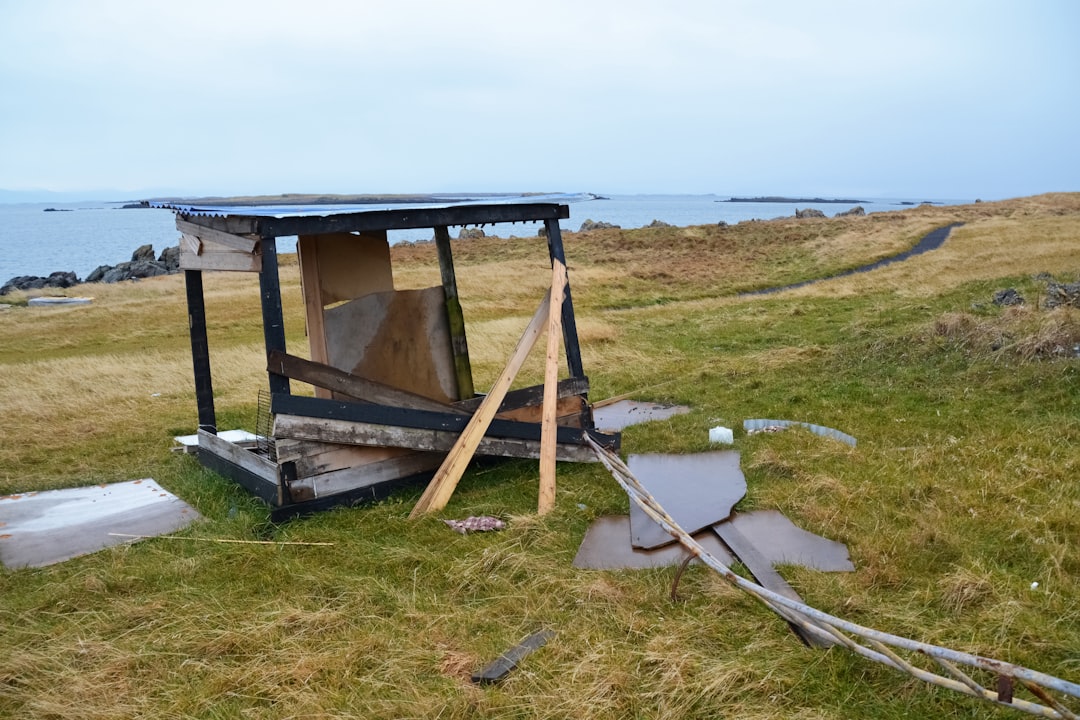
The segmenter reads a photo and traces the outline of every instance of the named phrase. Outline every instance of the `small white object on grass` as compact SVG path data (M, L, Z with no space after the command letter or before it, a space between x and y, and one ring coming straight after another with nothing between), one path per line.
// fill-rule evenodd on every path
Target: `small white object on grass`
M1030 586L1031 590L1037 590L1039 586L1039 584L1037 581L1033 581Z
M720 426L709 429L709 442L716 443L733 444L733 431L729 428Z

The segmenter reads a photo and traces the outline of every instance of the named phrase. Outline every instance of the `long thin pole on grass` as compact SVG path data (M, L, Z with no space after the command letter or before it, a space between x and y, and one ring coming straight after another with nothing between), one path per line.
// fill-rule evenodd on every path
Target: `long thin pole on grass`
M738 575L709 553L678 525L632 473L616 454L602 447L586 434L585 438L599 459L629 496L643 511L697 557L735 586L753 596L786 620L798 626L808 633L834 642L868 659L888 666L931 684L1034 715L1057 720L1080 720L1080 716L1049 693L1053 691L1069 699L1080 701L1080 685L1014 664L961 652L885 633L849 622L773 592ZM947 676L918 667L912 660L904 659L897 651L930 658L946 671ZM995 678L997 690L992 690L970 677L959 666L965 666L989 673ZM1025 687L1039 702L1012 697L1014 685Z

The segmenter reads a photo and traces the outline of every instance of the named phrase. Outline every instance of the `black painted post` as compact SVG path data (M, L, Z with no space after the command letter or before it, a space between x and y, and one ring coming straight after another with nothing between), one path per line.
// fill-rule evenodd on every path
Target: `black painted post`
M286 353L286 345L276 243L276 237L266 236L261 238L262 270L259 274L265 345L267 356L275 349ZM290 394L290 385L288 377L272 372L268 372L269 387L271 394Z
M215 434L217 433L207 334L202 272L198 270L185 270L185 280L189 319L189 329L193 363L194 378L198 415L198 428Z
M580 347L577 332L570 287L568 279L562 309L562 323L565 349L570 376L576 378L585 377L581 357ZM566 266L566 261L558 219L548 219L544 221L548 239L549 252L553 262L556 258Z
M475 393L464 322L463 313L459 299L448 228L444 226L435 226L434 231L447 311L458 389L458 399L465 400L474 397Z

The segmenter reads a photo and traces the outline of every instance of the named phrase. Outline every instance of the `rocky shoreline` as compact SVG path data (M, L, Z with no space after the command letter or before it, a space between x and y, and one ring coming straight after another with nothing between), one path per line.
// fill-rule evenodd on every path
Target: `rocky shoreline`
M85 283L113 283L171 274L179 272L179 246L167 247L157 256L152 245L148 244L140 247L132 253L131 260L114 265L101 265L93 271L84 279L79 279L74 272L66 271L53 272L48 277L36 276L15 276L0 286L0 296L6 295L13 291L20 291L50 288L62 289Z

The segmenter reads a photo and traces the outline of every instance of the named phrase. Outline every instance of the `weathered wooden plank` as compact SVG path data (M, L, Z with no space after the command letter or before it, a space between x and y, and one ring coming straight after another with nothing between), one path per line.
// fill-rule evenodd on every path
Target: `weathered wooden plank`
M398 457L409 453L410 449L382 447L367 447L279 438L276 445L278 465L288 462L292 462L295 470L295 478L302 479L341 469L357 467Z
M283 353L271 353L268 359L268 369L293 379L335 392L363 402L462 415L467 413L452 405L442 403L423 396L360 377L326 365Z
M180 246L181 252L194 255L200 255L202 251L202 242L198 237L186 234L181 234Z
M186 270L215 271L253 272L261 272L261 255L232 252L212 252L206 249L205 243L203 252L197 255L181 250L179 264L180 268Z
M274 434L278 439L279 460L281 456L283 439L316 441L326 443L375 447L400 448L446 453L452 449L459 436L457 432L401 427L349 421L317 419L280 414L275 417ZM538 439L530 440L486 437L477 444L476 455L536 459L540 458L540 443ZM558 443L556 447L556 460L564 462L597 462L596 454L587 446L571 443Z
M385 425L456 432L463 432L471 420L470 416L411 409L382 405L321 399L309 397L280 394L272 396L271 409L274 414L286 414L337 420L347 420ZM540 440L540 423L519 422L495 418L489 425L486 436L535 440ZM577 428L559 426L557 430L559 443L584 444L584 430ZM617 437L594 433L594 439L605 446L610 446Z
M260 239L257 235L238 235L195 224L176 216L176 227L183 234L197 238L204 243L212 243L241 253L250 254L256 250Z
M299 479L290 484L290 491L294 498L314 497L319 498L350 491L412 476L438 467L445 456L441 453L410 452L401 456L358 466L338 469L308 478Z
M556 487L556 458L555 458L557 407L558 402L557 391L559 364L558 352L562 325L561 318L562 303L566 281L566 267L560 260L554 259L553 266L551 292L551 300L548 318L544 389L542 407L542 418L541 453L539 461L539 473L538 514L545 514L554 508Z
M200 452L207 450L224 458L259 475L273 484L277 485L277 467L272 461L245 448L218 437L217 435L200 428L198 432Z
M239 483L258 497L272 505L280 505L282 496L277 471L277 466L268 459L221 438L215 434L200 427L198 434L200 463ZM239 472L232 472L230 468L236 468Z
M519 341L505 367L491 390L466 427L410 514L410 518L445 507L474 453L478 444L485 434L514 378L541 334L549 311L551 294L549 289Z

